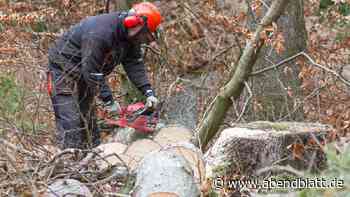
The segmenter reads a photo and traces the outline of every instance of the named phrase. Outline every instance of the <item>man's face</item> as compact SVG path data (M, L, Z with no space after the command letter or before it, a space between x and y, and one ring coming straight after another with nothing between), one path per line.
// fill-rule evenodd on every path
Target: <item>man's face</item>
M155 38L145 25L139 30L138 34L137 32L134 36L129 36L129 40L134 43L137 44L148 44L154 41L155 41Z

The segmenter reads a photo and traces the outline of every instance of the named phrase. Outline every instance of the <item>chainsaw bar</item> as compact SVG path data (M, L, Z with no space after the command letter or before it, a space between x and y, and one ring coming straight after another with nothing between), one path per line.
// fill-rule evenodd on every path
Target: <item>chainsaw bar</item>
M122 107L120 112L117 116L107 117L101 118L103 119L106 126L111 128L116 127L120 127L124 128L129 127L134 128L137 132L146 133L153 133L159 120L160 110L161 112L162 103L160 103L156 109L151 109L145 106L145 104L141 102L139 102L126 106L128 107Z

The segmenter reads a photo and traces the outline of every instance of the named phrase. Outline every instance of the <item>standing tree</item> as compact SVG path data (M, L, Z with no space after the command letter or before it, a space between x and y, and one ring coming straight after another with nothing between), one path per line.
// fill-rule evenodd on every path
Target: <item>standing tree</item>
M273 69L251 77L251 84L253 92L253 100L255 104L262 107L250 107L248 116L248 120L268 120L272 121L284 119L298 121L303 120L303 113L302 109L295 109L296 104L301 100L301 83L298 77L300 72L300 68L295 61L290 61L285 69ZM285 59L294 55L306 49L307 34L305 26L303 0L289 1L284 12L276 23L278 30L273 32L274 41L262 47L261 51L254 66L255 70L260 70L264 68L278 63ZM262 1L249 0L248 2L255 5L255 12L251 8L248 13L248 19L249 29L253 30L262 18L259 13L266 13L272 0Z
M207 109L205 113L202 121L197 129L199 137L198 135L199 144L201 148L205 148L209 141L217 132L228 110L232 106L231 96L234 99L238 99L240 96L245 86L255 64L257 60L261 50L263 46L266 41L266 36L268 31L271 27L273 22L277 21L284 9L290 1L286 0L275 0L269 8L266 14L262 19L261 22L257 23L255 31L251 38L247 43L238 63L231 79L220 90L216 97L212 103Z

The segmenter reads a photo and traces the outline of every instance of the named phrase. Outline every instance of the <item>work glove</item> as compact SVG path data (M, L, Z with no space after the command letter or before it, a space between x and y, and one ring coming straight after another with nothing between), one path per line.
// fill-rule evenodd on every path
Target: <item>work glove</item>
M112 100L104 103L104 108L111 114L116 115L120 113L121 112L121 108L118 102Z
M153 96L148 96L146 100L146 106L147 108L156 109L159 103L159 101L156 97L152 95Z

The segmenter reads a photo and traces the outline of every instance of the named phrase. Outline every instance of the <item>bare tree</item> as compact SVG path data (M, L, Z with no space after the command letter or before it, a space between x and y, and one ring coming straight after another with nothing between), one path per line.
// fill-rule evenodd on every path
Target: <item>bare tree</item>
M257 61L260 51L264 44L264 40L261 36L261 32L263 32L265 28L269 26L279 18L285 7L289 1L287 0L274 0L268 11L261 21L261 22L256 25L256 29L253 35L246 45L246 46L240 59L237 66L231 66L236 68L231 79L220 90L216 97L207 109L202 120L197 129L198 134L198 138L199 144L201 148L205 148L209 141L217 132L227 112L232 105L231 96L234 99L238 99L244 88L246 80L247 81L256 61Z
M288 62L288 66L283 69L274 69L255 76L250 79L253 95L253 99L261 108L248 107L248 120L269 120L273 121L282 119L303 121L303 112L300 107L297 111L293 109L301 99L301 83L298 77L301 67L297 65L295 60ZM268 66L273 65L293 55L306 50L307 33L305 28L303 0L296 0L294 1L289 1L284 12L276 23L278 30L273 37L277 40L271 44L263 46L254 67L255 69L260 70ZM250 9L248 16L249 29L253 30L262 18ZM261 1L260 8L263 13L266 13L272 1L269 0L265 1ZM250 3L254 1L249 0Z

